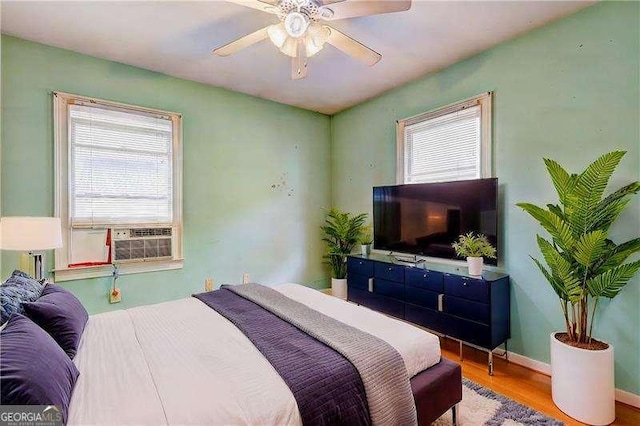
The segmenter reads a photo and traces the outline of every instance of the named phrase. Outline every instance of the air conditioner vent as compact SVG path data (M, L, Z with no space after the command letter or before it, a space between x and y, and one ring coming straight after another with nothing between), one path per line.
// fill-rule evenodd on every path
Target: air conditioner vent
M139 261L154 260L172 257L172 228L133 228L129 229L113 229L114 238L113 245L113 259L116 261Z
M147 237L156 236L172 236L172 228L133 228L130 230L131 238Z

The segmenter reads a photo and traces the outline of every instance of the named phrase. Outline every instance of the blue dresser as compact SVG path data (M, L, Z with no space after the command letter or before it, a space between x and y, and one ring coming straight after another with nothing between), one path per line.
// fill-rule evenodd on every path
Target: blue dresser
M347 259L348 300L381 312L409 321L476 347L487 351L489 355L489 374L493 373L492 350L504 343L506 354L507 341L510 337L510 295L508 275L486 270L481 277L474 277L467 274L467 268L450 265L429 263L421 263L415 266L401 262L388 255L371 254L368 258L353 254Z

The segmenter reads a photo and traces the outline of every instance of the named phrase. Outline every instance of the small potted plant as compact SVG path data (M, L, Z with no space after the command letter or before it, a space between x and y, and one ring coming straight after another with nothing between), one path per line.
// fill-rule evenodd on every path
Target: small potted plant
M482 274L483 266L483 257L492 258L492 259L496 257L496 249L490 243L485 235L481 234L476 234L470 232L459 236L458 240L452 244L452 246L459 257L466 257L468 265L469 274L473 276L478 276Z
M371 225L367 225L362 227L359 239L361 247L361 252L362 256L366 257L370 254L371 246L373 242L373 230Z
M325 220L325 224L321 228L324 235L323 239L327 244L327 253L324 257L327 264L331 267L332 275L331 285L333 295L346 300L347 294L347 279L346 281L347 267L346 260L348 256L359 242L362 228L367 216L366 213L355 215L333 208L329 211Z

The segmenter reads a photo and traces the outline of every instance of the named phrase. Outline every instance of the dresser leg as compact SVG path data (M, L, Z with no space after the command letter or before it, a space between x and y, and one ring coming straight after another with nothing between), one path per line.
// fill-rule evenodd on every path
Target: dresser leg
M459 341L459 360L462 361L463 361L463 345L462 341Z
M506 340L504 344L505 346L505 359L508 363L509 362L509 358L508 351L507 341Z
M458 426L457 406L457 404L453 406L451 410L452 410L452 422L453 426Z
M490 376L493 376L493 352L490 350L489 349L488 356L488 372Z

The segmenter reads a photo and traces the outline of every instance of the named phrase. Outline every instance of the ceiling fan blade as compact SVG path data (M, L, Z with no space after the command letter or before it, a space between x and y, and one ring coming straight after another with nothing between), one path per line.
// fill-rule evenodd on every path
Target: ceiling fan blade
M381 55L352 38L346 35L332 27L328 27L331 32L327 42L345 53L362 62L369 66L372 66L379 62L382 57Z
M227 0L225 1L237 4L247 7L252 8L273 14L277 13L277 0Z
M244 48L268 38L267 27L263 28L227 44L212 51L219 56L228 56Z
M291 79L294 80L303 79L307 77L307 59L305 49L303 43L298 43L297 52L297 56L291 58Z
M412 4L411 0L350 0L326 5L325 7L333 11L333 16L328 15L325 19L330 21L363 16L365 16L404 11L409 10Z

